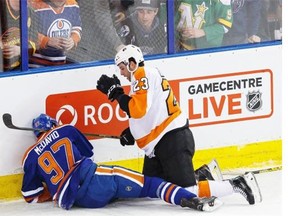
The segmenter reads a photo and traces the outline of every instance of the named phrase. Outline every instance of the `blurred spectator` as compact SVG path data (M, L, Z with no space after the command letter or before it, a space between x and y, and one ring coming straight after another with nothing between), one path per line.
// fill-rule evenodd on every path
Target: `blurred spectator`
M273 40L281 40L282 38L282 0L271 0L269 1L268 16L268 20L270 33Z
M38 36L38 47L35 54L31 57L30 62L34 67L54 65L61 65L66 64L66 54L72 49L76 47L78 43L81 39L81 34L82 30L79 6L75 0L30 0L30 6L35 10L36 16Z
M1 21L1 25L0 52L1 63L0 70L3 71L8 71L13 70L20 69L21 52L20 43L20 0L0 0ZM29 34L28 49L29 55L32 55L36 48L35 45L36 36L31 33ZM31 26L31 17L33 14L33 12L29 10L28 14L28 22L27 24L29 29Z
M129 12L130 5L131 7L134 3L134 0L109 0L110 8L110 12L112 16L113 21L115 26L120 25L121 25L121 22L125 21L125 19L129 16L130 10Z
M0 19L0 27L1 25L0 32L1 37L0 44L0 51L1 49L0 54L0 72L3 72L4 71L3 67L4 69L3 64L3 59L2 46L3 48L2 39L2 19ZM1 7L2 9L2 6ZM2 15L2 12L1 13Z
M117 51L124 46L121 40L118 36L116 32L111 14L110 8L110 4L109 0L77 0L80 8L80 14L82 22L82 38L76 49L69 52L67 56L71 61L76 62L86 62L98 60L112 59Z
M176 49L185 50L190 50L204 48L217 47L222 45L223 35L228 32L232 25L233 18L232 15L230 0L176 0L175 3L175 26L176 30L175 34L176 38Z
M261 15L262 0L231 0L233 16L233 26L225 36L224 34L223 45L233 45L251 43L256 43L261 42L261 38L257 35L259 27Z
M269 13L268 13L270 5L270 0L261 0L261 4L260 19L259 26L257 34L261 39L261 42L265 41L269 41L272 40L270 31L268 19Z
M130 15L127 19L125 24L119 27L117 31L119 35L123 40L124 44L133 44L141 48L144 55L151 54L157 54L166 52L167 44L167 38L164 24L160 22L158 15L160 4L159 0L139 0L135 2L135 12Z

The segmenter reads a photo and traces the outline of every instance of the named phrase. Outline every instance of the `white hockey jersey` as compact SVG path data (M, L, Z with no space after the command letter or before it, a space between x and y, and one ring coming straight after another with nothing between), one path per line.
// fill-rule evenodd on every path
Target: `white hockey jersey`
M167 132L185 125L187 121L187 117L184 116L168 82L164 76L155 68L143 67L139 67L133 75L131 79L131 84L130 97L132 98L129 102L129 111L130 113L129 124L131 132L136 141L138 147L144 150L147 156L153 156L153 149L159 141Z

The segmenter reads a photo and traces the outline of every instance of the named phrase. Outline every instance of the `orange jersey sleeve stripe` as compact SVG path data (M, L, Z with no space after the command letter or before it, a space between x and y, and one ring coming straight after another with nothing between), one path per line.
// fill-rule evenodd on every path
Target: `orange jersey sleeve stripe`
M146 136L140 139L136 140L137 144L141 149L145 147L147 145L153 140L161 134L166 127L176 118L181 114L181 110L179 110L176 112L168 118L160 125L156 127Z

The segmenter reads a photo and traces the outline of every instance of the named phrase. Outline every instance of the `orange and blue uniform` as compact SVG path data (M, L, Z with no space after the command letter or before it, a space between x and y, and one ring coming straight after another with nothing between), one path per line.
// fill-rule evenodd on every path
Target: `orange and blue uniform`
M69 209L73 206L92 208L98 208L103 207L118 198L137 198L144 197L159 198L171 204L180 205L181 199L185 198L189 200L196 195L174 184L167 182L160 178L144 176L143 174L118 166L99 166L91 160L93 153L93 147L83 134L79 132L76 128L70 125L62 125L48 131L39 136L37 143L29 148L24 155L23 161L24 177L21 191L24 198L27 202L40 202L52 199L62 208ZM49 198L50 199L43 199L43 195Z

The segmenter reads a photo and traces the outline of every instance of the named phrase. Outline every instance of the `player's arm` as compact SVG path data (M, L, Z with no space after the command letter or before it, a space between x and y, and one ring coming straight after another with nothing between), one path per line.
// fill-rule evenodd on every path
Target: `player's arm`
M38 179L33 168L29 169L29 167L25 167L27 168L24 168L24 174L21 191L23 197L26 202L31 203L39 202L43 202L47 201L52 200L51 194L49 192L45 184L43 184L39 178Z
M140 75L139 77L135 77L135 81L133 87L133 95L129 96L125 93L118 78L114 73L113 77L108 77L107 75L103 74L97 82L96 88L108 96L108 98L111 102L115 100L119 103L121 109L126 112L129 117L138 118L142 118L146 113L147 107L147 91L149 87L148 79L144 76Z
M92 157L94 153L93 152L93 147L91 143L89 141L78 129L70 125L66 127L69 127L70 132L69 132L75 141L74 143L73 141L73 145L75 145L79 151L80 151L81 155L88 157Z
M120 94L122 95L119 95L116 99L119 104L120 108L125 112L126 112L129 117L131 117L130 114L129 103L132 98L133 97L128 96L130 95L124 94Z
M123 95L125 97L119 97L119 101L117 100L119 104L121 109L122 109L128 113L129 111L129 116L133 118L140 118L144 116L146 114L147 110L147 93L148 95L147 89L143 89L140 87L138 88L137 86L138 90L135 92L136 93L130 96L132 97ZM125 110L123 109L127 109L128 111L128 112Z
M37 203L40 203L48 201L52 201L52 197L49 191L47 186L45 185L47 184L43 184L44 188L43 192L38 196Z
M208 43L212 45L218 45L219 41L221 41L224 34L227 33L232 26L233 20L232 11L230 1L226 0L222 0L215 3L215 10L214 15L215 19L215 23L210 25L205 26L203 29L205 32L205 36Z

